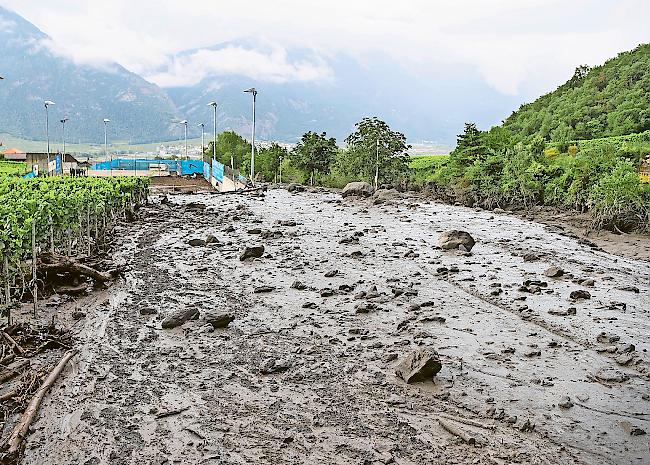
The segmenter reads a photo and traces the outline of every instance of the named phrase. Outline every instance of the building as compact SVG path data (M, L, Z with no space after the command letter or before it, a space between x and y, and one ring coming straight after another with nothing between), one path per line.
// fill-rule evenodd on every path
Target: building
M45 173L70 174L72 169L77 169L78 161L70 154L51 153L49 157L50 163L50 169L48 170L48 153L28 153L22 152L17 149L9 149L3 153L6 160L17 161L21 161L26 163L29 169L34 170L34 166L37 165L37 169L39 174Z

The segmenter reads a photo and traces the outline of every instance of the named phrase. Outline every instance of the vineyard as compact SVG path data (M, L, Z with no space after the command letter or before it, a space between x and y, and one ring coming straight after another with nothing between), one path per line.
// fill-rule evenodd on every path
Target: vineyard
M46 258L49 262L43 265L43 269L55 269L51 261L62 258L72 264L70 257L79 256L88 257L116 220L129 217L140 204L146 200L149 180L145 178L58 178L36 179L6 178L0 181L0 251L3 281L3 299L7 310L11 308L11 302L18 302L28 294L36 301L39 285L44 285L37 272L41 262Z
M27 165L26 163L22 162L9 161L5 160L0 160L0 176L22 176L28 172Z

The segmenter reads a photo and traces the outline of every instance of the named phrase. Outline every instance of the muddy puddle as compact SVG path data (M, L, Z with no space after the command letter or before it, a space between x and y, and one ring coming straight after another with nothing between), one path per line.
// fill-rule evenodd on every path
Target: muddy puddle
M539 224L509 216L404 198L380 206L326 192L291 194L284 190L269 190L265 197L172 194L164 205L156 195L141 221L122 228L114 257L130 265L124 281L80 302L87 316L73 328L80 352L48 396L27 443L23 464L98 464L300 463L317 464L528 463L553 464L649 463L650 401L649 363L650 333L650 263L600 252ZM407 384L395 376L395 366L417 348L435 348L443 365L434 382ZM438 235L449 229L467 230L477 241L470 253L437 249ZM445 429L438 420L442 417L469 420L484 427L455 422L478 439L472 446ZM161 329L163 318L182 309L197 309L199 317L173 329ZM204 318L209 313L231 313L236 318L226 329L214 329ZM242 262L239 251L249 245L265 245L263 257ZM210 235L216 240L193 248L187 241ZM549 277L544 274L552 265L561 268L561 276Z

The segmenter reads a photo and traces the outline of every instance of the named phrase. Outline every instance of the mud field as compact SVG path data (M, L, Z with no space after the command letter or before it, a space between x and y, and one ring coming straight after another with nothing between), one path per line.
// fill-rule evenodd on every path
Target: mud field
M377 205L368 200L349 200L330 192L293 193L272 189L264 196L196 194L154 195L141 220L121 227L114 246L115 259L129 264L125 279L84 299L46 306L60 324L72 326L78 352L44 402L25 447L24 465L63 464L380 464L475 463L607 464L650 463L650 355L650 262L605 253L551 228L511 216L427 202L412 196ZM395 376L395 367L418 347L437 350L443 366L433 382L407 384ZM477 241L471 253L438 249L439 234L450 229L467 230ZM162 320L175 311L198 309L198 317L174 329L161 329ZM236 317L226 328L216 329L205 320L224 312ZM264 244L263 257L240 262L242 248ZM477 442L471 445L442 425L452 425ZM563 269L562 277L545 276L551 265ZM69 315L75 308L86 315L75 324ZM188 241L211 236L207 244L189 245Z

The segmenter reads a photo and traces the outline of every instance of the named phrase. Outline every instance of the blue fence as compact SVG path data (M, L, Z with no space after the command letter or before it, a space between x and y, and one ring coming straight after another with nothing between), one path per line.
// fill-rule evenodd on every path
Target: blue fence
M92 169L97 170L149 170L150 165L166 165L168 170L178 172L182 175L186 175L199 174L203 173L203 162L199 160L169 160L147 159L115 159L111 161L100 162L93 164Z
M217 161L213 159L212 162L212 177L213 177L219 182L223 182L224 174L224 165Z

